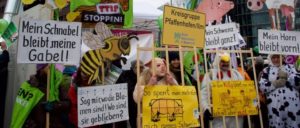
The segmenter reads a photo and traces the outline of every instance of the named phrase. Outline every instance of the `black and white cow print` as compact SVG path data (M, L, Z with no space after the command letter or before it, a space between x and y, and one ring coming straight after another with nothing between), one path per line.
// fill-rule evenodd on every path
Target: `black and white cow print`
M300 74L297 74L295 69L293 65L286 65L281 67L281 70L287 72L289 77L287 82L285 86L280 88L275 88L270 82L278 79L277 75L280 68L275 66L270 66L264 69L259 82L260 86L259 87L261 91L262 92L266 95L267 101L269 124L270 128L300 128L300 101L299 94Z

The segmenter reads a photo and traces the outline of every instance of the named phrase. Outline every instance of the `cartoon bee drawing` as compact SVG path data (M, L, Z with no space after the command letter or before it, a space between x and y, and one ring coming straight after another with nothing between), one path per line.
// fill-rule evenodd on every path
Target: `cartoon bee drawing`
M129 55L130 51L130 41L133 37L134 38L138 40L138 37L134 34L129 34L126 36L117 37L113 35L109 28L102 22L100 22L96 24L95 30L97 34L97 35L94 34L90 32L87 32L83 33L83 40L85 44L93 50L90 50L85 53L82 58L80 64L81 64L80 68L83 72L84 73L89 76L89 80L88 82L89 84L96 80L96 82L100 83L101 82L100 75L101 70L101 66L104 66L105 68L110 66L111 62L115 60L120 59L126 62L125 58L122 58L121 55Z

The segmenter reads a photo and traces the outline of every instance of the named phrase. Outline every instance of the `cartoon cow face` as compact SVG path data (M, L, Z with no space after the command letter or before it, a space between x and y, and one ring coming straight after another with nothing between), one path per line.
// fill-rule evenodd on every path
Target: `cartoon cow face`
M247 3L247 8L253 11L257 11L263 8L263 2L260 0L248 0Z

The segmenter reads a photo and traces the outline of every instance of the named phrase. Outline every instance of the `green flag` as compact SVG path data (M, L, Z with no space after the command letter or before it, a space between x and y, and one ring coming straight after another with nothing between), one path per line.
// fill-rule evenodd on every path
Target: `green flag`
M25 122L32 109L36 106L44 95L44 93L37 88L36 88L32 86L27 82L23 82L18 92L15 103L13 108L12 119L10 126L10 128L21 128Z
M55 69L55 65L53 64L51 64L50 69L50 75L51 73L50 77L51 75L50 80L50 92L48 101L52 102L53 101L59 101L59 88L62 81L63 75L63 73Z

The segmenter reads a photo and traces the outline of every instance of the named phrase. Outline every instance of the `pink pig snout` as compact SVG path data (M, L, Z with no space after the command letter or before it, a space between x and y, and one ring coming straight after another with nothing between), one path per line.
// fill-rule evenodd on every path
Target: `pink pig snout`
M220 0L219 0L217 4L218 8L226 10L232 10L230 9L234 8L234 3L232 1Z
M257 11L262 9L263 7L263 2L260 0L248 0L247 3L247 8L253 11Z

